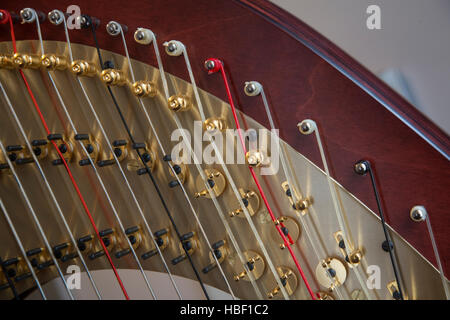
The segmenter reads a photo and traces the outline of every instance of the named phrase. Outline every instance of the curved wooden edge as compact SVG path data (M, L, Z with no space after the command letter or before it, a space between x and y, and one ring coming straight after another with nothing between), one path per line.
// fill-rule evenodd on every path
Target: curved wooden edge
M450 159L450 137L446 133L379 78L337 46L315 30L291 14L272 3L266 0L233 0L242 5L249 8L267 20L286 32L296 40L301 42L317 54L323 58L365 90L382 104L448 159Z

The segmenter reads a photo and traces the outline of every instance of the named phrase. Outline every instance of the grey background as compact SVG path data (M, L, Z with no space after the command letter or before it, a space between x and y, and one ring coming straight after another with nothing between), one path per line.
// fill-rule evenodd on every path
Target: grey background
M291 0L271 0L272 2L293 14L328 38L374 73L378 75L411 102L434 122L448 133L450 132L450 0ZM369 5L378 5L381 10L381 30L370 30L365 26L368 15L365 11Z

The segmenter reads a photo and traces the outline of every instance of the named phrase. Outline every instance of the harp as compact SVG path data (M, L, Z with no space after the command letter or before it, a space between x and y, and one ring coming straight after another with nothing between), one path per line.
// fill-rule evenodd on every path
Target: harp
M79 12L67 1L18 0L4 5L0 15L0 104L2 110L0 138L0 240L0 295L2 299L123 299L212 298L267 299L448 299L448 239L449 137L379 79L314 30L265 0L134 2L132 7L115 0L103 5L84 0L78 0ZM82 291L77 289L76 273L80 275Z

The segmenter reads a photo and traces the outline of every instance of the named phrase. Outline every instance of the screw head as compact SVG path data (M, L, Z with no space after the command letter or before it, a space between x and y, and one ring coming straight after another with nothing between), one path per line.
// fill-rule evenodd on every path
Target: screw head
M206 70L211 70L215 68L215 64L214 61L210 60L206 60L208 61L205 61L205 66Z
M427 216L427 212L424 206L415 206L411 209L410 214L410 216L413 221L416 222L421 222L426 220Z
M366 162L364 161L360 161L354 165L354 170L357 174L362 175L366 174L368 169L368 166Z
M136 39L139 40L143 40L145 37L145 35L143 31L137 31L136 34Z
M177 50L177 46L174 42L170 42L167 47L167 50L172 53L176 51Z
M246 92L250 94L254 92L256 90L256 86L252 83L250 83L246 85L245 88Z

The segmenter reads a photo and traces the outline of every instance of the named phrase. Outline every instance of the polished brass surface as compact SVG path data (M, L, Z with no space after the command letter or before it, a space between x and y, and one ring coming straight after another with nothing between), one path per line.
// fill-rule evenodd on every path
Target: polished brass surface
M63 70L67 69L68 65L68 61L67 60L64 56L60 56L53 54L46 54L42 56L41 57L41 66L49 70Z
M293 271L289 268L282 266L280 266L276 268L278 273L280 277L281 282L289 296L292 296L295 291L296 290L298 285L298 281L297 277ZM270 291L267 295L270 300L280 293L281 290L278 284L275 288Z
M106 69L101 72L100 77L103 83L104 83L111 86L123 86L127 84L127 80L125 76L123 71L115 69Z
M297 211L286 197L286 190L279 187L286 179L282 170L261 180L263 190L271 190L268 197L277 217L290 217L300 225L300 216L318 240L315 245L324 247L325 256L317 256L305 231L292 248L304 269L307 279L313 279L315 266L328 257L343 258L333 234L340 229L330 195L326 173L281 140L296 176L299 198L310 201L307 210ZM354 240L363 254L360 264L364 282L367 278L366 269L372 265L379 266L382 272L380 290L368 290L374 299L393 299L387 284L395 278L389 260L380 248L384 238L378 216L332 179ZM445 297L438 271L392 229L388 227L395 244L405 289L410 299L441 299ZM67 242L68 236L60 217L35 164L15 167L51 245ZM89 221L63 167L50 164L55 155L53 150L48 156L40 160L43 170L76 239L94 233ZM52 74L78 132L91 133L100 150L99 158L110 156L105 139L96 120L89 108L74 75L70 69ZM182 233L194 230L198 234L199 248L192 257L194 264L201 266L209 259L209 250L182 192L167 185L172 178L165 165L156 165L153 173L169 208ZM45 246L12 175L0 169L0 193L26 250ZM17 70L1 67L0 80L30 140L43 139L47 136L30 100ZM154 189L148 179L127 168L132 160L139 160L132 149L120 164L153 232L166 228L170 223ZM112 214L104 193L90 166L80 167L76 161L71 161L69 165L99 229L113 228L119 230L118 223ZM68 121L57 100L46 73L31 69L24 69L51 131L71 138L72 133ZM110 140L124 139L126 132L117 114L111 105L111 99L105 86L98 77L79 77ZM129 226L142 225L143 221L117 166L107 166L98 171L124 225ZM145 141L157 158L163 159L150 126L135 95L126 87L113 86L112 90L137 141ZM221 267L230 279L244 270L212 201L193 201L194 207L210 241L227 238L229 253ZM254 263L271 259L277 267L281 265L296 271L295 265L286 250L279 250L280 239L273 236L274 226L266 209L261 207L258 213L251 218L269 254ZM159 90L153 99L143 99L161 143L169 154L175 143L169 138L176 127L164 96ZM25 144L2 94L0 94L0 106L4 116L0 117L0 139L4 145ZM262 251L246 220L226 216L241 251ZM72 43L78 75L95 75L99 65L95 48ZM216 97L199 90L206 117L223 119L227 123L234 123L230 106ZM0 214L0 254L3 260L21 255L4 217ZM228 164L227 168L236 185L245 190L257 190L245 164ZM219 176L223 190L216 199L225 214L238 208L236 197L223 176ZM163 88L158 69L137 61L132 61L136 78L154 82L158 88ZM194 164L185 164L191 178L185 179L184 186L190 198L195 193L206 189ZM192 85L167 73L170 93L193 96ZM354 272L347 272L345 282L338 287L344 299L351 299L351 292L362 288ZM258 298L248 281L230 282L236 297L248 299ZM195 120L201 120L198 110L192 107L179 115L182 126L193 133ZM261 273L256 283L264 295L275 287L273 274L269 270ZM180 253L178 239L162 236L169 241L164 243L163 254L167 261ZM60 42L44 41L44 51L67 57L67 44ZM204 282L227 292L227 287L217 271L202 275ZM165 272L161 260L157 256L142 261L143 269ZM154 249L147 230L142 229L143 243L137 249L137 256ZM35 54L38 42L18 41L18 52ZM91 270L110 269L105 257L93 260L85 259ZM46 268L37 274L43 283L58 277L55 268ZM119 269L135 269L136 265L130 257L119 259L112 258ZM190 268L169 266L172 273L187 278L196 279ZM105 55L126 70L127 62L126 57L105 51ZM305 286L299 285L291 299L309 299ZM16 284L21 293L35 286L31 277ZM330 283L325 281L325 286L312 280L313 291L317 292L329 289ZM12 52L11 42L0 43L0 54L6 55ZM264 127L243 114L250 129L259 129ZM96 238L86 243L85 255L95 250L89 245L99 246ZM200 168L221 171L220 165L201 163ZM77 259L60 264L64 273L70 264L82 265ZM1 290L0 296L3 300L12 298L10 290ZM227 146L224 156L236 148ZM76 154L83 150L75 147ZM349 265L341 263L345 270ZM69 139L72 146L78 146Z
M305 198L306 199L302 199L295 188L292 188L287 181L286 181L281 184L281 185L286 195L286 196L291 204L292 208L293 208L298 211L303 215L307 214L307 210L310 205L310 200ZM294 199L301 199L295 202ZM291 195L287 195L288 191Z
M12 55L6 54L0 54L0 68L11 69L15 68L14 67L13 58L12 60Z
M218 131L223 131L227 128L226 123L223 119L217 118L209 118L205 120L203 124L204 130L205 130L211 133L214 133Z
M295 244L297 242L299 238L301 233L300 228L296 220L288 216L283 216L278 219L278 221L283 223L283 225L287 228L288 232L288 233ZM272 229L272 236L273 240L278 242L281 249L285 249L285 246L280 235L276 228Z
M134 83L133 82L132 89L133 94L139 97L155 97L157 93L156 87L154 83L150 81L138 81Z
M255 215L258 211L260 207L260 197L255 191L243 189L244 188L239 188L239 192L243 200L244 201L245 201L244 205L247 204L246 207L250 216L251 216ZM245 214L244 216L242 207L234 210L229 213L230 217L235 217L235 216L243 218L245 218Z
M92 77L96 75L97 73L97 69L94 64L94 63L86 61L81 60L77 60L71 63L71 70L75 75L80 76L85 76Z
M251 151L247 151L246 156L245 154L247 164L252 167L258 167L262 165L265 159L265 158L263 155L263 153L255 150L249 150Z
M334 237L338 245L341 252L342 256L347 263L350 268L353 268L354 266L358 266L362 259L362 253L360 249L354 249L353 245L350 243L348 239L346 239L342 231L338 231L334 233ZM341 243L344 244L344 247L341 247ZM349 252L349 253L347 257L347 252Z
M219 171L215 169L205 169L204 174L206 175L207 179L212 181L213 185L211 189L213 193L214 197L219 197L224 191L226 187L226 180L224 175ZM195 193L194 195L197 199L199 197L203 197L211 199L211 195L206 188L205 183L199 174L196 181L197 188L201 191Z
M249 270L252 274L255 280L261 278L265 270L265 262L261 255L251 250L242 252L247 262L247 266ZM234 269L236 273L233 277L235 281L243 280L250 281L249 277L246 270L245 271L240 261L236 260L234 265Z
M184 95L178 94L179 95L174 95L169 98L168 102L168 106L170 110L177 111L186 111L191 107L191 103L190 98Z
M14 66L17 68L32 69L37 69L41 67L40 61L40 57L38 55L32 54L19 53L15 53L12 58Z
M326 288L332 292L336 287L343 285L347 278L347 271L343 263L339 260L335 258L327 258L327 259L319 263L316 268L316 278L320 285Z

